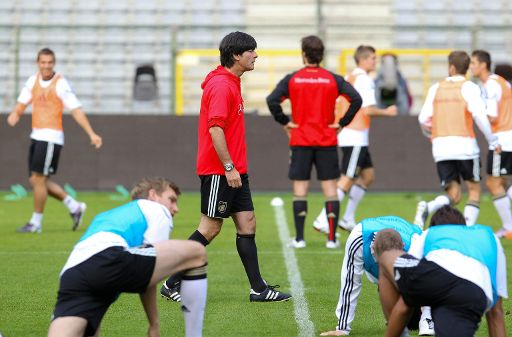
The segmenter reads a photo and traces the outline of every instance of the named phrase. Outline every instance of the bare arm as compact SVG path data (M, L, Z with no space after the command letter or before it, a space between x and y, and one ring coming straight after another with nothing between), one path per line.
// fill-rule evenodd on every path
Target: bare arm
M25 110L27 106L28 105L23 104L18 102L13 110L9 115L7 119L7 123L11 126L15 126L18 122L21 116Z
M156 303L156 286L151 286L147 288L146 292L142 293L139 295L149 322L148 337L160 337L159 326L159 318L158 311Z
M230 163L233 163L229 153L223 129L218 126L212 126L209 130L213 145L219 159L223 165ZM236 168L229 172L225 172L226 178L229 186L233 188L238 188L242 186L240 175Z
M486 317L488 325L488 333L490 337L505 337L506 333L503 308L502 305L502 299L501 296L495 306L486 313Z
M91 144L95 146L96 149L99 149L102 145L102 138L94 132L85 113L79 108L78 108L71 110L71 113L76 122L78 123L87 134L91 140Z
M380 116L396 116L398 112L397 113L397 109L396 105L392 105L384 109L377 108L377 107L373 105L371 106L366 107L366 114L371 117Z

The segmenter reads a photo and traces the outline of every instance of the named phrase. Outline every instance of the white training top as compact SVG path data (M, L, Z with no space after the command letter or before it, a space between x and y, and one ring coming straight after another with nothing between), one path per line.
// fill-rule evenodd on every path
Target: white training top
M498 104L501 99L502 95L502 89L500 85L497 80L492 74L481 88L482 96L485 101L487 110L487 115L491 117L497 117L499 112L498 111ZM508 130L494 133L494 134L498 139L503 151L512 152L512 130ZM510 89L510 85L508 82L507 84Z
M447 136L445 137L436 137L432 142L432 152L435 162L447 160L465 160L479 158L479 149L476 138L456 136ZM490 124L486 114L485 103L481 97L481 91L478 85L466 80L464 76L458 75L446 78L446 81L466 81L462 86L461 93L467 104L467 109L472 115L473 119L486 138L489 144L495 146L497 142L496 138L492 133ZM434 107L434 100L440 83L435 83L429 90L424 104L418 117L419 123L427 127L431 127Z
M355 76L355 80L353 86L362 98L362 104L361 108L363 108L376 105L375 88L375 81L370 77L366 71L360 68L356 68L352 71L351 76ZM356 130L345 127L338 135L338 146L368 146L369 142L369 129L361 130ZM361 110L357 113L363 113ZM346 79L348 79L347 75Z
M144 235L143 244L154 244L161 241L168 240L173 227L173 220L169 210L160 203L144 199L140 199L136 201L146 220L147 226ZM129 245L123 237L111 232L106 231L102 232L98 232L81 241L76 244L61 272L61 275L68 269L77 265L88 259L92 256L110 247L119 246L129 249Z
M60 77L56 84L56 91L57 95L62 101L65 107L69 110L73 110L82 106L71 87L68 81L60 74ZM35 140L51 142L56 144L63 145L64 143L64 134L62 131L50 129L40 129L34 128L30 137ZM32 99L32 91L38 74L36 73L28 78L18 97L17 101L22 104L27 105L31 103ZM44 88L48 87L51 83L51 79L46 81L41 78L39 81L40 86Z
M433 262L458 277L472 282L483 290L488 300L488 309L493 301L493 294L491 280L488 268L479 261L470 257L464 255L454 250L446 249L435 250L424 256L424 245L428 230L426 230L417 239L412 241L408 253L419 259L423 257L427 260ZM500 240L495 236L497 248L497 271L496 279L498 296L504 298L508 298L506 267L506 258Z

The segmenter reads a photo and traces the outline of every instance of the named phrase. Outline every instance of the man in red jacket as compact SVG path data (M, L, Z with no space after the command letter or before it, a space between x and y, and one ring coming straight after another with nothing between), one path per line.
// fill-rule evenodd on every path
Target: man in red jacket
M340 245L336 240L335 232L338 221L339 211L339 203L336 190L336 180L339 176L337 145L337 134L342 128L351 122L362 103L362 99L355 89L340 76L332 73L320 67L324 52L324 46L322 40L315 36L308 36L302 39L302 56L305 67L284 77L271 94L267 98L269 109L276 121L283 125L290 139L291 157L289 177L293 182L293 190L294 196L293 209L296 232L296 237L289 246L296 248L304 248L306 244L304 240L304 224L307 211L307 196L312 165L314 164L326 199L325 205L329 227L329 237L326 244L326 248L336 248ZM349 100L350 105L346 114L337 124L335 120L335 108L336 100L341 94ZM292 119L285 115L280 104L287 98L291 100L292 112Z
M221 65L207 75L201 86L203 90L199 120L198 136L197 172L201 181L201 218L198 229L188 238L199 242L206 246L217 236L221 229L224 218L232 217L237 230L236 241L237 250L243 264L251 286L249 301L264 302L289 300L292 296L273 289L279 286L270 286L261 278L255 241L256 222L247 172L247 166L243 100L241 95L240 78L244 72L253 70L255 61L258 56L255 50L257 46L254 37L242 32L233 32L224 37L219 46ZM180 301L178 277L170 277L161 288L161 295L173 301Z

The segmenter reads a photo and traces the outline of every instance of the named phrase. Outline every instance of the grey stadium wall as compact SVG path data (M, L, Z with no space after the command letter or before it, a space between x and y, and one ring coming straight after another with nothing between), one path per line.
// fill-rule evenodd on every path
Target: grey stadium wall
M94 150L85 134L70 116L66 114L64 121L66 140L55 181L70 184L79 190L113 190L118 183L130 188L135 181L144 176L163 176L171 178L185 191L199 191L199 180L195 174L197 138L197 116L149 116L93 115L89 118L97 133L103 137L104 145L99 151ZM370 151L376 171L376 179L371 191L439 191L439 184L431 154L430 143L421 133L415 116L399 116L394 118L375 118L372 122L370 141ZM289 154L286 137L281 127L270 117L246 115L246 127L250 181L252 191L290 191L291 185L287 177ZM28 188L27 157L28 153L30 128L30 115L24 115L15 128L9 127L3 119L0 125L0 189L5 190L13 184L20 183ZM479 137L483 160L487 153L484 140ZM319 185L313 172L312 190L319 190Z

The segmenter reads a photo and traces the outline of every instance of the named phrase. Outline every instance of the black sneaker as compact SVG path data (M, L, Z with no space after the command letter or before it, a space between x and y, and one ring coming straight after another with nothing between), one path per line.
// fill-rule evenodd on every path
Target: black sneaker
M73 223L72 230L75 231L80 225L82 221L83 217L85 213L86 208L86 204L82 202L81 202L77 211L73 213L70 213Z
M180 293L181 281L177 281L169 288L166 283L167 282L164 282L160 290L160 295L168 300L169 300L177 302L181 302L181 297Z
M250 294L250 302L275 302L288 301L292 296L288 294L273 290L280 287L279 285L267 285L266 289L260 293L258 293L251 289Z

